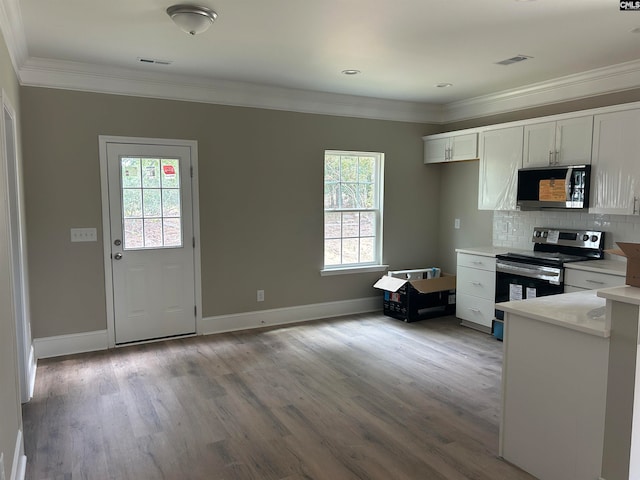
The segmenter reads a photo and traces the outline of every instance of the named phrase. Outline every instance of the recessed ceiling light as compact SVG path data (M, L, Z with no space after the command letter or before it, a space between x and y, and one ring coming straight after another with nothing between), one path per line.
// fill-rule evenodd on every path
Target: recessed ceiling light
M356 75L360 73L361 73L361 71L356 69L345 69L347 70L343 70L341 73L345 75Z
M447 88L453 86L453 84L451 83L439 83L435 85L435 87L440 88Z

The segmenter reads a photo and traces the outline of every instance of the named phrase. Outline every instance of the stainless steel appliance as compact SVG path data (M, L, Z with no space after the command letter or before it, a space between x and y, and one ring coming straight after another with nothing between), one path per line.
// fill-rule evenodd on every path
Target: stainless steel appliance
M591 165L575 165L573 166L559 166L521 169L518 171L517 192L517 204L521 210L564 209L587 209L589 204Z
M564 287L564 264L572 262L604 258L604 232L598 231L559 229L535 227L531 238L534 244L533 251L503 254L496 257L496 303L563 293ZM496 318L502 320L503 312L496 308Z

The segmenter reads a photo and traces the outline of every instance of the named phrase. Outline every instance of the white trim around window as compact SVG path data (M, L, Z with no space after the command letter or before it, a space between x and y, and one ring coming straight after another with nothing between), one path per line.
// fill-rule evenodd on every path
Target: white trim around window
M382 264L383 226L384 154L379 152L371 152L327 150L324 157L324 257L321 275L333 275L386 270L387 266Z

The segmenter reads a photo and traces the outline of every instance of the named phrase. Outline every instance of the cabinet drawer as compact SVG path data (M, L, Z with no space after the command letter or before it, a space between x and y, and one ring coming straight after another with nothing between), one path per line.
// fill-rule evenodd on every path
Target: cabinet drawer
M493 257L489 257L462 253L458 253L457 258L457 263L458 267L460 266L492 271L495 272L496 268L496 259Z
M565 285L570 286L579 287L585 289L598 289L619 286L623 286L625 283L625 277L621 276L571 269L567 268L565 271Z
M457 272L456 287L457 293L467 294L493 301L495 300L495 273L491 271L481 270L462 266L458 266Z
M489 300L467 295L462 295L458 292L456 296L456 317L471 322L487 327L491 327L495 312L495 303L493 300Z

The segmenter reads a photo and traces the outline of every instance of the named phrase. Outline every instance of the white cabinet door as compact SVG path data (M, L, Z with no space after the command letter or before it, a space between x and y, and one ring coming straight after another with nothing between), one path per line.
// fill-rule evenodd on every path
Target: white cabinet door
M556 164L563 165L575 165L590 164L592 156L593 120L593 116L580 117L558 121L556 127Z
M524 141L523 164L524 168L535 167L539 167L552 165L554 161L556 128L556 121L529 125L524 126Z
M593 116L586 116L556 121L528 125L524 126L524 142L523 163L524 167L540 167L552 165L574 165L591 163L591 153L593 129Z
M625 276L613 275L604 273L576 270L570 268L566 268L564 281L565 285L565 293L568 286L589 290L607 288L621 286L625 285Z
M469 160L478 158L477 141L478 136L476 132L471 134L457 135L451 138L449 161L456 161Z
M594 125L590 206L589 212L600 214L614 214L629 215L638 213L640 205L640 109L598 115L594 116Z
M523 143L523 126L512 127L482 132L480 136L480 164L478 209L485 210L516 210L517 170L522 167Z
M428 138L424 137L424 163L440 163L452 161L458 161L469 160L478 158L478 150L477 145L478 133L470 133L464 134L448 136L436 136L436 138Z
M463 320L485 328L484 330L491 328L495 315L495 301L478 297L467 295L456 295L456 317Z
M435 139L429 139L425 140L424 145L424 163L441 163L446 161L449 147L449 138L437 138Z

